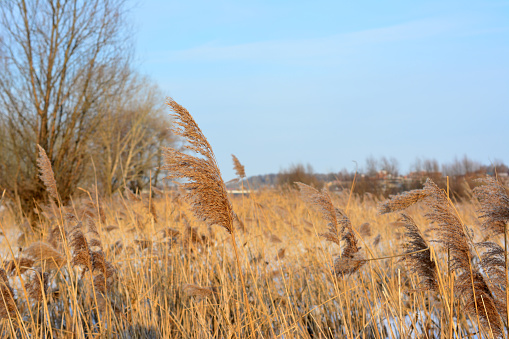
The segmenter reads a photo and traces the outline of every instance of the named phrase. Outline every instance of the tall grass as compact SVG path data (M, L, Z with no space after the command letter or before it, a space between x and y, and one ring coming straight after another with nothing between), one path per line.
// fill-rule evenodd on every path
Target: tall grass
M68 205L61 205L49 162L41 150L40 157L41 177L51 195L51 203L37 207L38 219L32 222L36 227L28 228L15 210L9 210L0 215L3 260L0 272L0 334L5 337L36 338L78 338L101 337L139 338L481 338L507 338L507 246L505 239L509 210L509 201L506 188L492 178L475 190L473 201L454 202L430 180L422 188L382 201L375 197L358 197L347 192L333 193L299 184L300 190L261 190L242 197L231 196L227 193L210 146L189 113L175 102L169 101L177 123L193 154L166 150L166 169L179 185L164 189L153 188L150 192L126 192L108 199L99 198L94 190L85 190Z

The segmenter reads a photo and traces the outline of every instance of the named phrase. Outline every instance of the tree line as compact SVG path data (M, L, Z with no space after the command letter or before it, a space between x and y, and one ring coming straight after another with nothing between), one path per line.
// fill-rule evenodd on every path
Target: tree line
M416 158L407 173L402 174L398 162L395 158L382 157L377 159L371 156L366 159L364 165L353 170L344 169L336 173L321 174L313 172L312 165L294 164L280 171L277 175L261 176L250 179L251 185L258 187L266 185L272 185L289 188L294 187L294 182L302 182L317 188L327 186L329 190L336 191L354 188L354 193L361 195L368 193L380 197L385 197L405 191L421 188L427 178L430 178L442 188L447 189L452 197L461 198L470 197L472 189L479 185L477 179L490 175L499 176L502 181L509 181L509 167L500 160L495 160L490 164L486 165L472 159L465 155L461 158L456 158L447 163L440 164L436 159L426 158Z

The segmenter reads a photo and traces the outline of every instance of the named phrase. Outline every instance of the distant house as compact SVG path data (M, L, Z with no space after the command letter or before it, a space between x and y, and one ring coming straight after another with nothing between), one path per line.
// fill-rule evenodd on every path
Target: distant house
M243 195L248 196L252 191L253 190L249 190L243 189L245 190L237 189L228 189L227 192L232 195L236 196L239 195Z
M410 172L407 176L407 178L412 179L419 179L424 177L435 178L439 178L443 177L442 172L433 172L421 171L417 171L415 172Z

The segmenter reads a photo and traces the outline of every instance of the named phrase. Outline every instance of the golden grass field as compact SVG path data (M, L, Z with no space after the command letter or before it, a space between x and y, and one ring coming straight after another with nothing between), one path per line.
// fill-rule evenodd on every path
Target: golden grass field
M49 203L38 205L35 218L30 226L12 204L0 214L2 263L0 271L0 332L3 337L40 338L345 338L506 338L507 252L504 241L509 213L507 190L495 180L486 180L469 201L452 202L445 191L428 181L424 187L387 200L370 195L359 196L346 189L341 192L318 191L301 183L298 189L264 189L235 197L227 193L210 146L192 118L185 109L170 101L176 120L176 134L186 137L198 157L170 149L166 151L166 169L172 179L188 178L165 190L154 188L137 195L127 189L111 198L101 197L93 190L80 189L80 194L66 204L61 203L52 169L44 151L40 149L38 164L50 198Z
M15 271L10 280L15 289L17 311L14 320L2 320L3 333L16 333L20 337L73 337L118 336L128 338L160 337L205 338L246 338L250 332L249 322L253 322L258 337L277 338L346 338L427 337L449 337L451 331L449 314L444 307L442 298L452 298L427 291L419 291L419 278L395 257L367 262L357 273L339 279L333 274L332 259L340 250L318 236L328 228L323 219L303 202L297 191L266 190L244 197L230 197L244 228L237 225L237 243L252 315L247 317L230 237L220 226L209 228L192 216L187 205L176 191L158 193L151 201L144 195L140 200L118 196L110 201L102 201L103 221L92 199L75 202L75 209L61 212L89 216L97 226L105 257L114 267L116 271L107 292L109 306L100 305L100 321L97 315L90 273L83 274L66 260L57 268L52 268L52 256L42 252L33 265L49 272L49 285L43 300L38 302L24 296ZM351 197L347 194L333 195L334 205L344 209L357 231L363 223L370 223L359 236L361 250L368 258L394 256L404 253L402 245L407 241L395 215L382 216L377 213L377 199L372 197ZM4 264L11 253L20 258L32 242L48 239L48 231L40 235L19 227L13 215L4 211L0 220L5 236L2 241ZM471 337L477 330L476 321L461 311L461 300L453 299L454 303L454 336ZM69 226L58 208L55 213L41 212L41 227L46 231L58 225ZM457 205L461 218L468 225L477 225L476 206L468 202ZM423 230L429 225L423 217L423 208L414 207L409 213ZM65 249L60 251L64 258L71 253ZM25 280L30 279L25 272L21 276Z

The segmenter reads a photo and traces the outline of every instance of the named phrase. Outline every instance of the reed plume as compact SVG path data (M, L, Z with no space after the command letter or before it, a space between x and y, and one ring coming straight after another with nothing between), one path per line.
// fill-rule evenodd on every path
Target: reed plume
M232 154L232 158L234 166L234 169L236 173L239 178L245 178L246 176L245 172L245 168L240 162L236 156Z
M87 240L82 230L82 222L78 222L69 230L69 245L72 251L72 257L71 266L78 266L82 267L85 271L91 268L91 260L90 251Z
M499 312L505 317L507 325L509 326L509 280L508 276L509 264L508 254L509 250L509 242L507 232L507 228L509 220L509 197L505 188L495 178L487 178L478 180L485 184L475 188L474 195L478 200L481 206L479 212L479 218L483 220L481 226L484 232L489 236L504 235L504 248L494 242L483 242L476 245L484 250L481 259L481 266L487 273L492 283L491 290L496 297L495 299Z
M6 263L5 267L5 271L10 275L14 275L18 272L17 267L19 270L19 274L23 274L24 273L29 269L30 269L35 265L35 261L33 259L24 257L20 257L18 258L13 259L15 260L10 260Z
M341 213L338 209L334 208L331 198L325 189L320 192L316 189L300 182L294 183L299 187L302 199L305 201L316 209L321 214L323 219L328 223L328 233L319 234L328 241L332 242L340 246L341 234L339 227L337 215L341 215Z
M350 220L346 214L333 206L331 198L324 188L321 192L316 189L308 185L298 182L294 183L300 188L302 198L320 212L325 220L328 224L328 233L319 234L328 241L332 242L341 247L341 241L345 242L344 243L341 254L334 259L334 270L337 275L348 275L354 273L363 266L366 261L363 256L359 253L360 249L357 244L357 240L354 233Z
M37 266L42 268L46 270L52 270L57 269L57 270L65 264L66 260L63 254L49 244L44 242L35 242L23 250L23 255L28 257L32 259L33 266ZM24 264L28 264L28 261L24 261Z
M478 315L482 324L487 327L491 324L491 328L496 336L500 336L503 327L499 314L505 310L497 307L500 303L496 301L492 292L483 275L479 272L478 268L472 265L471 261L473 257L470 240L465 232L464 226L459 218L456 214L445 192L438 187L432 180L428 179L425 184L424 189L430 194L425 200L427 207L431 210L426 215L427 219L436 225L430 229L435 231L438 239L434 241L443 245L450 252L450 268L458 274L455 289L458 294L464 296L466 301L465 310L472 315Z
M105 231L109 233L110 232L115 231L113 230L118 230L119 228L119 226L115 225L109 225L105 227Z
M366 237L371 237L372 235L371 227L369 223L363 223L359 228L359 233L363 238Z
M160 231L159 232L163 238L166 238L171 237L171 238L179 236L180 232L180 231L170 227L166 227L168 228L165 228Z
M49 279L49 273L38 270L33 270L29 276L27 282L25 283L25 287L30 298L37 302L43 302L43 295L45 295L48 287Z
M245 226L243 222L238 216L235 212L234 214L234 222L237 226L242 232L245 232L246 230Z
M45 242L53 247L53 248L57 249L60 247L58 246L62 244L62 236L66 237L67 235L65 231L62 231L59 225L57 225L51 229L47 235L46 238Z
M9 282L8 277L4 269L0 268L0 299L1 297L0 304L0 319L7 319L16 317L16 303L15 303L13 290Z
M46 186L46 189L50 196L58 202L58 195L56 182L50 160L49 159L44 149L39 145L37 145L39 151L39 155L37 161L39 168L40 174L40 178Z
M509 221L509 197L505 188L494 178L485 178L478 181L484 183L484 185L474 188L474 195L478 200L481 206L479 213L479 218L484 220L482 224L483 230L489 234L495 236L502 234L504 234L506 225Z
M434 242L439 243L450 251L450 266L452 271L459 270L469 270L471 256L471 250L468 237L465 232L463 225L450 203L446 193L437 186L431 179L427 179L423 190L428 194L424 202L430 211L424 215L434 226L429 229L436 232L437 238Z
M422 288L429 290L438 291L438 278L437 274L436 263L431 260L431 255L429 245L422 235L414 220L405 214L401 214L401 220L403 221L405 229L405 236L410 240L403 245L405 249L406 256L402 257L401 261L405 262L409 270L417 275L420 279Z
M358 271L366 262L363 256L358 253L356 253L350 256L337 256L334 261L334 270L335 274L339 276L350 275Z
M463 224L455 212L445 192L438 187L432 180L428 178L422 190L416 190L397 196L393 196L388 200L380 205L380 213L392 212L406 208L417 202L422 200L430 211L424 215L434 226L429 229L435 232L437 238L431 241L441 244L448 252L448 262L451 272L457 272L457 281L454 292L465 297L466 304L465 309L470 315L477 316L482 326L491 328L496 337L500 337L503 329L499 311L503 314L504 310L501 306L501 302L495 299L492 291L477 267L473 267L471 262L473 257L471 243Z
M125 188L124 193L125 193L125 197L130 201L137 202L143 202L143 205L147 214L149 214L153 219L156 224L158 221L157 212L153 200L149 197L148 201L142 201L142 198L137 195L127 188Z
M191 209L198 219L205 221L209 225L219 225L223 227L231 234L233 230L234 215L232 206L227 195L227 191L211 147L206 138L188 111L170 98L166 102L173 112L172 117L174 118L171 130L175 135L183 137L187 142L184 148L198 154L194 155L185 154L172 148L164 148L164 169L168 171L168 179L184 179L187 181L179 183L186 192L185 198L189 203Z
M96 198L90 198L94 200L87 201L84 203L83 210L82 214L86 217L90 218L92 220L96 219L102 221L100 222L105 223L106 219L106 216L102 203L98 197Z
M116 275L117 270L115 268L112 264L106 261L102 261L102 266L100 267L101 273L96 274L93 279L93 282L95 290L96 291L104 295L107 293L108 287L113 281ZM97 270L99 268L96 266Z
M284 259L286 251L286 249L285 248L281 248L278 252L275 257L275 260L280 260Z
M128 200L138 202L136 201L141 201L141 198L139 197L129 189L127 188L126 187L124 191L125 195L125 196Z
M205 136L188 111L169 97L166 104L171 108L173 120L171 130L176 135L185 139L184 149L196 153L196 155L189 155L172 148L165 148L163 157L164 161L163 169L168 171L168 179L182 179L180 186L186 191L185 199L189 204L194 215L199 219L204 221L209 227L216 225L224 227L231 236L232 243L240 277L249 324L253 336L257 335L251 318L251 307L247 293L234 232L234 215L233 208L228 196L225 184L223 180L212 149Z
M491 282L491 290L496 297L495 300L497 302L499 311L504 314L506 313L506 296L505 292L506 284L506 273L505 250L497 243L488 241L488 242L477 243L476 246L482 251L480 263L483 269L489 277Z
M208 288L193 284L184 284L182 288L183 292L188 296L193 297L197 297L198 299L209 298L213 297L216 292L214 288Z
M382 236L381 238L381 234L378 234L373 241L373 246L376 246L374 247L378 246L379 242L380 243Z
M422 200L428 196L429 192L423 189L416 189L396 195L390 195L389 198L380 204L378 209L380 214L390 213L404 210Z
M420 201L423 201L430 211L424 216L436 226L429 228L436 232L438 239L432 241L442 244L446 249L451 251L450 262L452 270L470 267L470 249L469 240L464 231L463 225L451 207L447 195L431 179L427 179L423 189L419 189L392 196L381 204L379 206L379 213L383 214L403 210Z

